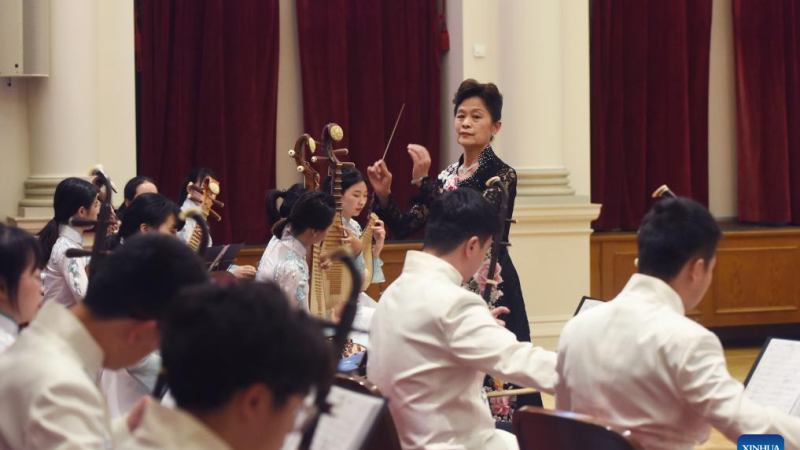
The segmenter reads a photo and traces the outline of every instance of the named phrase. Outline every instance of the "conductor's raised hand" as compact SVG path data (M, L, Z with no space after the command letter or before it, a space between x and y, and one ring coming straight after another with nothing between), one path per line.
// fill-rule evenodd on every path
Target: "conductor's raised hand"
M384 160L379 160L367 168L367 174L370 182L379 200L384 207L387 205L389 196L391 191L392 175L387 166Z
M421 178L427 176L431 165L431 158L429 152L424 146L416 144L408 144L407 150L412 160L413 165L412 174L412 178L416 180Z

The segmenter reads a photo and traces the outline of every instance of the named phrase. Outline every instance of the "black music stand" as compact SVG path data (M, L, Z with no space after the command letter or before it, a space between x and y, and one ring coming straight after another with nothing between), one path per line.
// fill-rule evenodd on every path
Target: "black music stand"
M244 246L244 242L237 244L231 244L220 246L209 247L204 255L204 264L209 272L216 271L227 271L229 267L233 264Z

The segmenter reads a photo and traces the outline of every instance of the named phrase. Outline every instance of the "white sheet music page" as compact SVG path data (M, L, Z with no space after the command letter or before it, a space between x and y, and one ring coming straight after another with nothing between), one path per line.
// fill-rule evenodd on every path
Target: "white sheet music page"
M754 402L760 405L774 408L784 413L800 417L800 342L781 339L772 339L761 357L745 390L745 395Z
M385 398L358 393L335 386L332 386L328 396L328 401L331 405L331 414L323 414L320 419L311 446L311 450L359 450L363 445L381 412L386 402ZM282 450L294 450L298 448L301 438L300 433L291 433L285 440Z
M586 298L580 308L580 309L576 315L587 311L594 308L605 304L606 302L596 299Z

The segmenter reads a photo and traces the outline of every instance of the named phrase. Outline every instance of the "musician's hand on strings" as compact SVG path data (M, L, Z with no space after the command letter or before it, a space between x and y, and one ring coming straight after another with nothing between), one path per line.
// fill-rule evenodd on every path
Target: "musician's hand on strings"
M342 244L346 244L350 246L352 250L354 257L360 255L362 251L362 245L361 241L359 237L353 234L346 228L341 228L345 234L341 241Z
M243 266L239 266L235 268L233 272L234 277L241 280L247 279L251 279L255 278L256 272L256 268L250 265Z
M491 310L490 309L490 313L494 319L495 319L498 324L504 327L506 325L504 321L498 318L499 315L509 314L510 312L509 308L505 307L497 307Z
M329 256L325 253L321 253L320 256L320 269L324 271L325 271L329 270L332 266L332 261Z
M373 247L373 256L377 258L380 254L383 248L385 243L386 233L384 222L380 220L377 220L372 228L373 234L375 240L375 244Z
M428 174L431 164L431 158L427 149L423 146L416 144L409 144L407 148L413 162L412 177L415 180L428 176Z
M388 199L391 191L392 175L387 166L384 160L380 160L367 168L367 174L371 184L382 206L385 207L388 205Z

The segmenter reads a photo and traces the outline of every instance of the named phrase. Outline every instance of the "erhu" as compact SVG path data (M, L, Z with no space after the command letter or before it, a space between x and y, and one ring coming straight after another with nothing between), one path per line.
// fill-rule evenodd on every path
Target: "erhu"
M202 188L193 183L188 184L188 189L202 195L202 199L199 206L202 216L207 221L208 215L213 215L217 221L221 220L220 214L213 210L213 206L224 207L224 203L216 199L220 191L220 185L218 181L211 177L207 177L201 182ZM187 243L193 250L197 250L202 241L202 232L197 225L193 231ZM209 241L206 241L206 247Z
M511 246L510 242L502 240L508 235L510 225L516 221L508 217L507 207L508 207L509 194L507 188L498 175L487 180L486 185L489 189L495 186L500 190L501 195L498 213L502 225L498 231L493 237L493 241L490 252L490 262L488 268L485 287L481 297L488 303L490 302L492 289L497 287L497 283L494 279L500 255L504 249Z
M109 229L117 225L118 220L113 212L112 197L114 190L110 179L103 170L102 166L97 165L90 170L89 176L95 177L99 184L105 188L105 192L103 196L98 195L98 199L102 201L98 216L96 220L86 219L76 217L70 218L70 224L74 227L83 227L94 226L95 236L91 251L79 249L68 249L64 255L69 258L91 257L88 267L88 274L90 278L95 274L105 259L110 253L108 247Z

